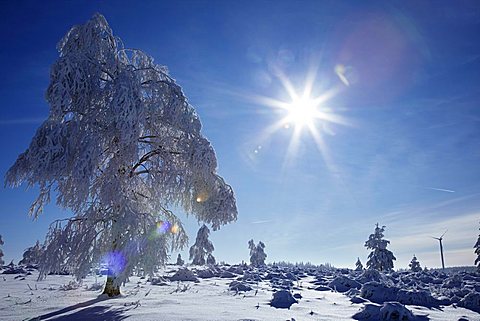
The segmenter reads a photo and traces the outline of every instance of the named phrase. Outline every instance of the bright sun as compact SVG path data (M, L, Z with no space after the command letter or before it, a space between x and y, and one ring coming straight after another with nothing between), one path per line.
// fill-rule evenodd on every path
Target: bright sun
M270 97L260 96L254 97L257 102L275 109L284 115L280 120L267 128L261 138L261 140L266 140L277 131L282 129L292 130L290 141L287 148L286 158L286 162L294 158L304 133L309 135L314 140L326 163L331 163L327 147L324 138L324 134L332 134L331 124L350 125L348 121L340 115L334 112L332 108L327 107L326 104L329 100L340 92L343 88L337 87L323 91L322 95L313 96L313 89L315 82L316 70L312 69L307 75L305 86L302 91L299 92L285 74L278 70L276 74L289 97L289 102L275 99ZM257 148L254 153L258 154Z
M311 126L313 122L318 116L317 106L314 100L313 100L308 97L300 97L302 98L297 98L292 101L291 104L286 107L288 113L286 118L283 120L287 123L292 123L296 126L300 127L307 126Z

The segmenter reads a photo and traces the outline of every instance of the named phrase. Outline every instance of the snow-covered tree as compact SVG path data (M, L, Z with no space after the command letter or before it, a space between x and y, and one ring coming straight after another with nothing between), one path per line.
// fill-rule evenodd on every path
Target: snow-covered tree
M250 251L250 262L252 266L264 266L265 264L265 260L267 256L265 253L264 248L265 250L265 244L261 241L259 241L258 245L255 245L254 241L252 238L248 243L248 244Z
M368 269L374 269L380 271L389 271L393 269L393 260L396 260L392 252L387 249L387 245L391 242L383 239L384 236L385 226L379 227L377 222L374 233L370 235L364 246L373 251L368 255L368 260L366 264Z
M5 264L5 261L4 263L3 259L4 254L1 248L0 249L0 266ZM0 246L3 246L4 244L4 242L1 235L0 236Z
M360 260L358 256L355 266L356 264L356 268L355 271L363 271L363 265Z
M204 224L198 231L195 244L192 245L189 252L190 256L189 258L192 262L193 265L205 265L207 257L214 251L214 247L212 243L208 238L210 231L206 225Z
M206 262L209 265L214 265L216 264L216 260L214 256L210 253L209 253L207 257Z
M182 258L180 252L177 257L176 265L183 266L185 262L184 261Z
M413 272L418 272L422 271L422 269L419 262L418 261L415 255L414 255L410 263L409 264L410 270Z
M22 265L37 264L40 262L40 259L43 252L43 248L40 244L38 240L34 246L27 248L23 254L23 259L18 263Z
M181 249L187 242L187 236L179 220L169 208L176 208L192 214L200 221L211 225L215 230L237 218L237 210L233 190L217 173L217 159L211 144L202 135L199 117L165 67L155 64L152 58L138 49L126 49L120 39L114 35L103 15L96 14L86 24L74 26L58 44L59 57L51 69L49 86L46 95L50 108L48 117L38 129L27 150L21 154L6 174L6 185L18 186L25 182L28 186L39 185L39 195L30 208L30 214L36 218L50 200L52 190L56 193L56 204L73 212L73 218L53 222L46 237L46 247L41 259L40 279L60 265L65 266L79 278L87 275L93 263L104 260L110 267L104 292L111 296L120 294L119 288L135 267L143 268L147 274L152 274L157 266L166 262L169 251Z
M474 264L477 265L477 269L480 273L480 233L479 236L475 245L474 244L475 251L475 255L476 253L477 257Z

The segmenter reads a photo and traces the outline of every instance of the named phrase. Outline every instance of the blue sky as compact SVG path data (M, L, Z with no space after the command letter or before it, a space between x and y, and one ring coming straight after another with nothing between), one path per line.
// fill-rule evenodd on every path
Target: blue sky
M147 1L136 3L125 1L17 1L0 3L0 98L0 144L3 154L0 160L0 171L3 176L19 154L26 149L36 129L49 113L44 94L49 82L49 67L57 58L56 44L72 25L86 22L96 11L105 15L115 34L122 38L127 47L139 48L154 57L157 63L166 65L200 115L204 132L217 152L220 173L235 189L239 212L238 221L212 234L217 259L233 263L248 259L247 241L251 238L265 242L268 261L306 261L352 267L358 256L364 263L369 252L362 246L377 222L386 226L386 236L397 259L396 268L405 267L415 253L422 265L439 267L438 242L428 236L438 236L448 229L444 239L446 265L473 265L473 245L478 237L480 194L480 41L480 5L473 1L454 6L449 2L357 1L168 1ZM26 216L37 189L3 188L0 193L0 232L4 240L5 259L17 261L25 248L43 239L50 221L70 214L51 203L36 222ZM289 79L298 92L303 91L307 77L314 69L318 74L312 88L312 96L335 91L320 107L345 120L344 124L316 120L315 125L325 144L321 149L308 130L301 131L296 149L289 148L295 126L270 132L266 131L286 115L263 103L259 96L289 102L288 94L282 83L282 77ZM198 224L191 217L186 219L190 240L194 240Z

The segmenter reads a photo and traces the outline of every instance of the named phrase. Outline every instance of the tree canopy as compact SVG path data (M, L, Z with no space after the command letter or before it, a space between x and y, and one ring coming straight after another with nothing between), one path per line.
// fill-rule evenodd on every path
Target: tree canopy
M169 251L182 248L188 240L181 223L171 210L180 208L215 229L237 218L237 210L233 190L217 173L216 155L210 143L201 133L201 122L179 86L169 74L166 67L155 64L153 58L139 50L126 48L118 37L114 36L105 18L96 13L87 23L73 27L58 44L59 57L52 67L46 98L50 106L48 118L41 124L26 151L21 154L6 175L6 185L18 186L25 182L28 186L39 185L40 191L29 211L36 219L55 191L57 205L73 211L73 218L54 222L48 233L40 271L42 277L61 264L80 278L87 273L91 265L106 256L108 261L116 265L116 284L123 282L136 265L152 273L156 266L165 262Z

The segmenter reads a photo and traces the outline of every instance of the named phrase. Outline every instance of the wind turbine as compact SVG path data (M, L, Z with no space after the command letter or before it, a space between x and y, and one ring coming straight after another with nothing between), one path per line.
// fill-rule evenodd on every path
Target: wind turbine
M442 243L443 237L446 233L449 230L447 229L439 238L435 237L431 237L438 240L439 240L440 246L440 251L442 264L442 268L444 271L445 267L444 262L443 247Z

